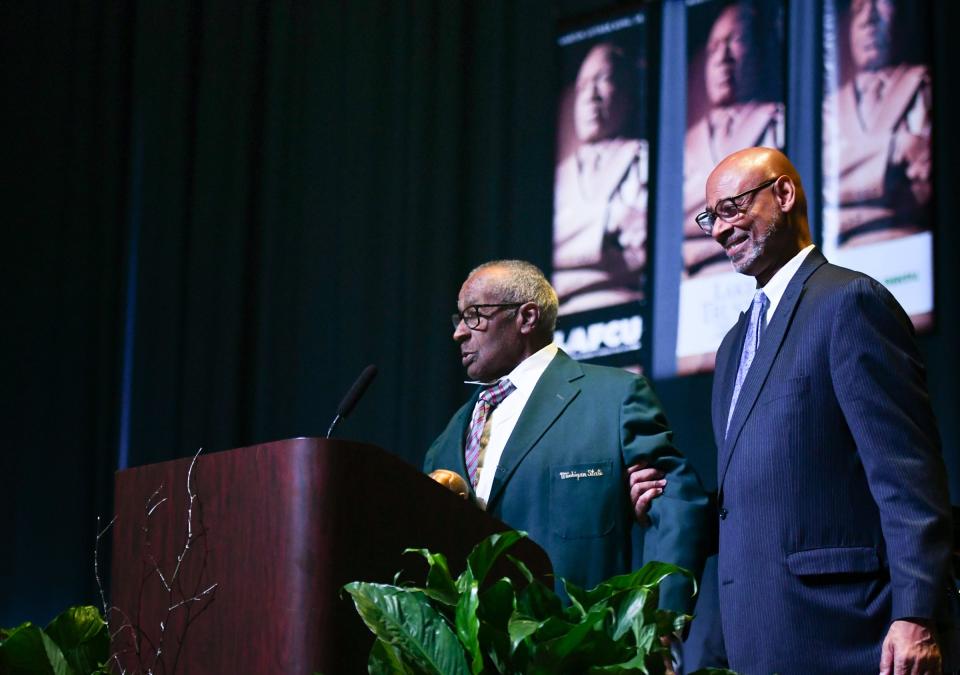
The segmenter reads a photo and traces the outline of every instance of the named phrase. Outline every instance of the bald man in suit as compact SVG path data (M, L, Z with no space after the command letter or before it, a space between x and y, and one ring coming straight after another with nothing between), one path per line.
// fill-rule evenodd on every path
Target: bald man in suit
M707 211L698 216L739 273L756 278L754 302L725 337L718 352L712 399L713 428L718 450L719 559L718 568L723 633L730 667L741 673L790 673L940 672L941 654L936 628L950 594L951 518L939 437L910 320L890 293L877 280L831 264L811 243L803 189L797 171L783 154L771 148L750 148L726 157L712 172L706 184Z

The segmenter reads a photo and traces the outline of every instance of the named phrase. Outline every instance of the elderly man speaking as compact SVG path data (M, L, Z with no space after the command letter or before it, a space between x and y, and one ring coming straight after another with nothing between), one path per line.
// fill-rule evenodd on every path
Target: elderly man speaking
M705 519L708 500L694 471L673 445L671 430L647 379L619 369L577 363L552 343L558 303L556 294L540 270L528 262L507 260L488 263L474 269L460 290L454 333L468 377L480 386L429 449L424 464L425 470L450 469L468 478L472 498L489 512L513 527L527 531L550 554L556 574L589 588L612 575L626 573L652 558L674 563L700 574L707 549ZM631 535L652 496L656 496L648 514L655 537L647 537L642 561L632 559ZM673 609L690 610L690 584L679 583L665 589L661 603Z

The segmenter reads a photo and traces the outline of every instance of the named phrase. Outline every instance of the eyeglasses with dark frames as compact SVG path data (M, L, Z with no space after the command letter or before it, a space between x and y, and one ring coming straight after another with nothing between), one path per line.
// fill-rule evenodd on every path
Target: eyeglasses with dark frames
M500 303L498 304L478 304L467 307L462 312L458 312L451 315L451 319L455 330L462 320L471 331L479 328L482 319L490 320L500 309L517 309L524 303ZM483 314L480 310L484 308L497 308L489 314Z
M695 220L702 231L708 235L712 235L713 229L718 218L726 222L732 222L747 209L749 202L740 202L744 198L772 185L780 178L776 177L768 180L754 187L734 196L722 199L717 202L713 210L707 209L696 216Z

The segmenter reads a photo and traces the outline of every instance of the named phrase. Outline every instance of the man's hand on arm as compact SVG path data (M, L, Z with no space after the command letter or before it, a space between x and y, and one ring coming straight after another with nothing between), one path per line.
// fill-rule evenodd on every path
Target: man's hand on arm
M926 621L901 619L893 621L883 642L881 653L880 675L938 675L942 672L941 653L933 633Z
M627 467L630 501L633 506L637 520L642 524L649 524L647 513L654 498L662 494L666 481L662 472L653 467L649 467L644 461Z

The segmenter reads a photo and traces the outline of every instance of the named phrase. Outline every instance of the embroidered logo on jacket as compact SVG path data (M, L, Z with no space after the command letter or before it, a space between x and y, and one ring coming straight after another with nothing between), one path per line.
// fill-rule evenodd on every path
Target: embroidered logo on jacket
M561 480L575 479L579 480L583 478L600 477L605 476L603 469L599 468L592 468L582 471L560 471L559 476Z

